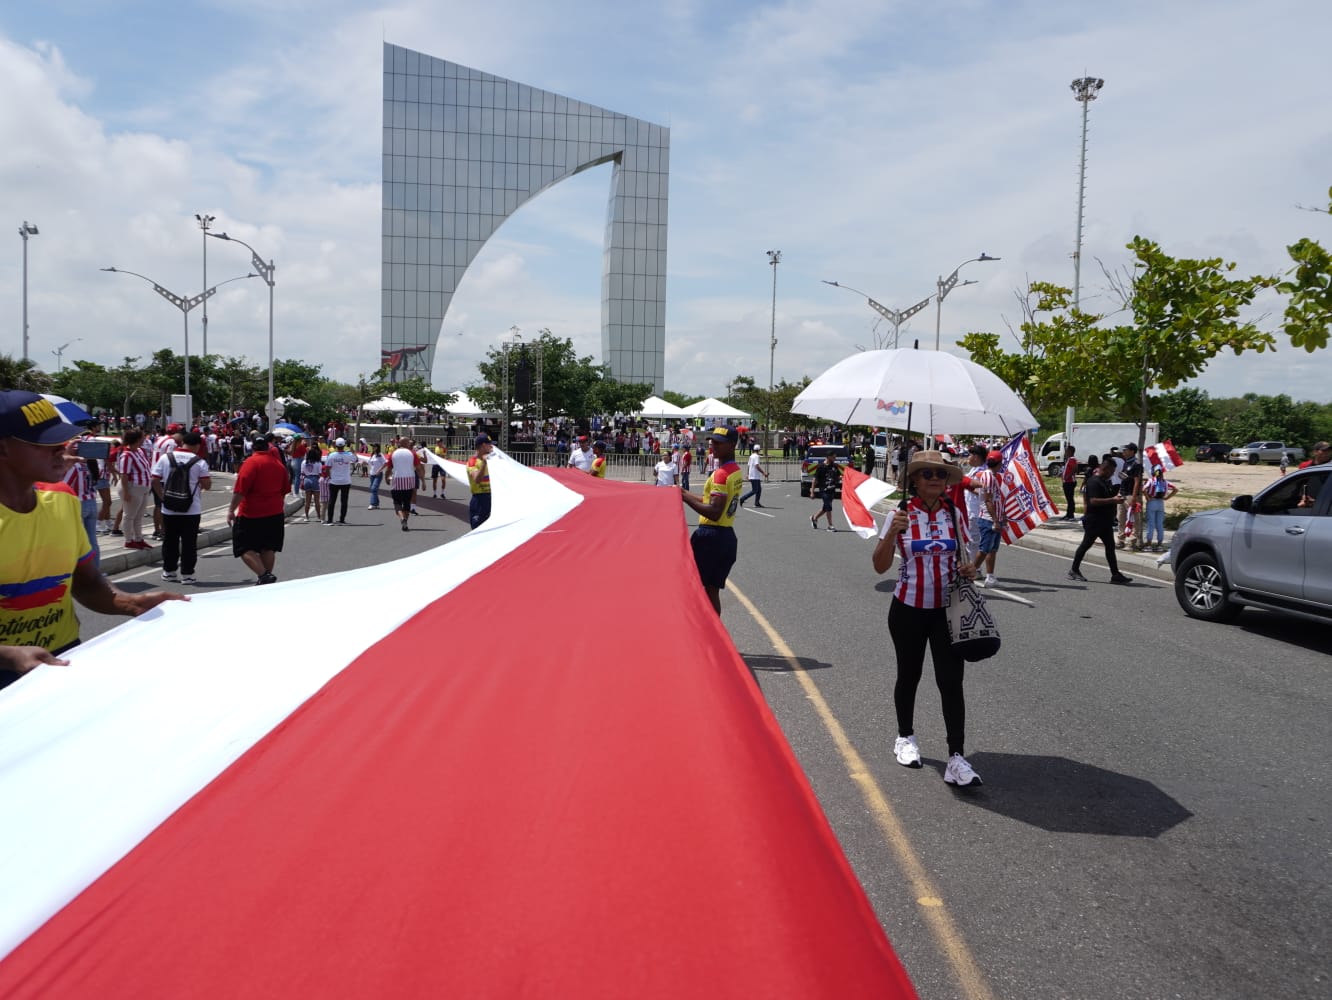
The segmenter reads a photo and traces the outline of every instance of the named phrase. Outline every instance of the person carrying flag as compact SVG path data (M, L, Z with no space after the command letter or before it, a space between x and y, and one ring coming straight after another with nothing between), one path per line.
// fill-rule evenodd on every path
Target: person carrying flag
M490 437L482 432L476 439L476 450L474 455L468 458L466 465L471 495L469 506L469 524L472 529L476 529L488 519L491 513L491 487L487 458L493 446Z
M702 498L681 489L682 501L699 515L699 524L691 537L691 547L703 586L716 613L721 614L720 593L737 558L738 546L733 525L744 483L740 469L734 458L739 433L733 428L715 427L709 432L710 452L721 463L706 479Z

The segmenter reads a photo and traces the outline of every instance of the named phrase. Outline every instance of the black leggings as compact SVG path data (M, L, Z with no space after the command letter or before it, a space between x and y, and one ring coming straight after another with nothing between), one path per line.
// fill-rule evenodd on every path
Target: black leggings
M922 674L927 642L931 650L936 682L941 698L949 754L963 754L965 737L964 662L952 647L947 628L946 609L922 609L905 604L894 598L889 610L888 623L897 661L897 677L894 688L894 700L900 736L912 736L915 696Z
M1102 541L1105 548L1106 560L1112 575L1117 575L1119 571L1116 557L1113 521L1094 522L1084 516L1084 537L1075 554L1072 566L1073 572L1078 572L1083 558L1097 540Z
M1062 484L1066 502L1066 506L1065 515L1071 518L1075 512L1075 497L1076 483L1066 482Z

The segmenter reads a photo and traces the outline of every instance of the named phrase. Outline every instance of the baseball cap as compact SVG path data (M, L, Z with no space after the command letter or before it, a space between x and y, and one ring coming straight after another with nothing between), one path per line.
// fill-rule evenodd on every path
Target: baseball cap
M1122 447L1122 450L1126 450L1131 449L1136 452L1139 446L1134 442L1130 441Z
M346 447L346 442L345 438L339 437L334 442L335 446L340 447Z
M987 462L998 462L1002 461L1002 453L997 450L992 450L986 455Z
M594 450L599 448L604 451L606 448L606 444L604 440L598 440L593 442L592 447Z
M718 426L710 429L708 433L709 439L715 441L724 441L734 444L738 442L739 435L735 429L722 426Z
M475 445L479 447L484 444L491 443L492 440L488 434L484 433L481 433L476 436Z
M267 450L270 442L264 437L256 437L252 444L252 449L261 451Z
M52 403L39 394L21 390L0 391L0 438L14 438L31 444L44 445L62 444L83 433L83 428L64 421Z

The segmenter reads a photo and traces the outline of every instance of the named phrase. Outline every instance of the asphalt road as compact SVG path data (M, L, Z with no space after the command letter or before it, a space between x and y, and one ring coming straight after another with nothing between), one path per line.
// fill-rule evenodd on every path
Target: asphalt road
M1293 998L1329 996L1328 921L1332 913L1327 692L1332 630L1249 611L1230 627L1195 622L1179 612L1168 584L1153 581L1110 587L1103 569L1088 569L1089 585L1066 582L1067 559L1011 547L1000 552L995 610L1005 642L998 658L968 668L968 757L986 781L982 789L958 792L943 784L944 730L929 666L918 697L916 727L927 766L909 771L893 762L893 659L885 621L892 585L869 568L871 541L808 526L817 502L800 499L792 483L766 489L767 510L740 514L740 559L723 600L723 618L797 753L885 928L923 998ZM425 501L408 534L395 528L391 511L369 512L358 488L347 527L290 524L276 574L284 580L394 559L460 536L462 503ZM203 553L195 592L253 583L226 547ZM160 585L156 566L117 578L127 588ZM85 637L116 623L84 613Z

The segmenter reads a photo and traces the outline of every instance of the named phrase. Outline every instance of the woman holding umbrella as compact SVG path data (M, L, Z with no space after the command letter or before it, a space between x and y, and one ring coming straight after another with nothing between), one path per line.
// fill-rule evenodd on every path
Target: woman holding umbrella
M953 504L944 496L948 487L962 481L962 470L945 459L939 451L919 451L907 466L908 497L884 526L872 557L875 573L885 574L900 556L901 562L887 621L898 664L893 696L899 730L894 749L896 761L904 767L921 768L921 759L913 723L916 692L922 676L926 645L930 648L943 711L949 756L943 777L946 783L960 787L982 785L981 779L964 757L965 705L963 692L964 662L951 645L946 616L950 583L955 573L974 579L975 568L966 561L966 528Z

